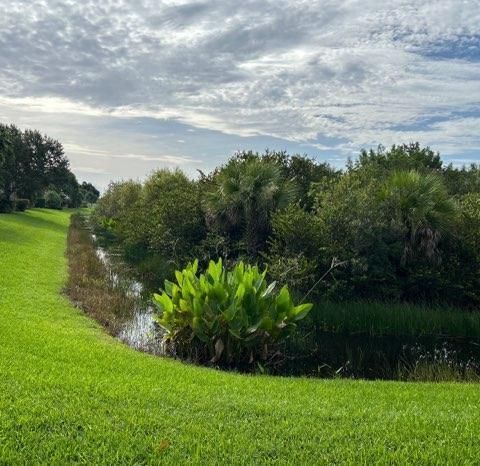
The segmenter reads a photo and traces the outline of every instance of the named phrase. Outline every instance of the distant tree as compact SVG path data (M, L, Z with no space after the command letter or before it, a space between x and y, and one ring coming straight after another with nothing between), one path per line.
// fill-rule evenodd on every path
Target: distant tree
M25 151L22 140L22 133L14 126L0 125L0 153L0 179L1 185L0 189L1 193L0 195L5 201L9 201L15 197L17 180L18 180L17 166L18 164L17 160L22 152Z
M52 183L51 186L55 187L60 190L60 193L63 199L63 204L68 207L75 208L81 205L83 200L79 185L75 175L72 172L68 171L65 173L63 173L55 179L55 184Z
M38 131L28 129L23 132L13 125L0 125L0 200L7 210L18 199L28 199L28 203L22 202L21 205L44 205L45 191L54 191L59 194L63 205L70 207L79 207L83 201L83 194L75 176L71 171L62 144L58 141L42 134ZM86 186L90 200L98 197L99 193L93 186Z
M82 202L86 204L95 204L100 196L100 192L96 189L94 185L90 183L84 181L80 186L80 193L82 198Z
M45 194L45 200L46 208L53 209L61 209L62 207L62 199L60 194L56 191L52 190L48 190Z
M351 169L362 172L363 170L369 177L373 174L376 176L386 176L393 171L401 171L416 170L420 172L435 171L440 171L442 168L442 161L439 154L433 151L428 147L421 147L419 143L415 142L410 144L394 145L387 151L382 145L375 150L362 150L358 160L351 165Z
M0 197L3 197L5 194L5 184L8 173L6 168L7 160L10 154L10 147L11 145L9 132L8 127L4 125L0 125Z
M458 195L464 195L470 193L480 193L480 166L472 163L468 168L464 166L460 168L457 168L450 164L443 169L443 176L448 190L451 194Z

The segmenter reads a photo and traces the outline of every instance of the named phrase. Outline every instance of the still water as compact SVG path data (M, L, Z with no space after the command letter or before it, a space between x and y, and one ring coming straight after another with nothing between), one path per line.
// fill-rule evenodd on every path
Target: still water
M108 273L109 278L114 286L122 288L128 297L133 298L134 306L130 314L125 317L120 329L116 336L120 340L132 348L154 354L164 354L161 338L162 334L161 329L156 323L154 316L154 308L151 302L152 290L146 290L142 283L135 278L133 272L122 259L121 253L115 251L114 249L108 250L98 244L96 235L92 234L97 256L103 264Z

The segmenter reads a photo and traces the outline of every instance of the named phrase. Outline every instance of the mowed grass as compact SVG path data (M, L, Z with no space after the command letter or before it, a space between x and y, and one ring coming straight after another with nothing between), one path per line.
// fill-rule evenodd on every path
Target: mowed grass
M69 213L33 209L27 213L0 215L0 464L66 464L75 462L93 464L263 464L267 463L304 464L340 463L361 464L383 463L474 464L480 457L480 386L472 384L428 384L302 379L239 375L200 368L135 352L108 336L98 325L72 306L61 293L66 277L65 244Z

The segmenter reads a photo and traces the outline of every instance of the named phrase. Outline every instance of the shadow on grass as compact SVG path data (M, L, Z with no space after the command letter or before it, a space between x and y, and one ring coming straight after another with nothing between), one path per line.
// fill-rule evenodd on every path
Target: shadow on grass
M46 209L33 209L26 212L18 212L6 214L0 214L0 242L20 244L30 241L32 236L31 229L49 230L56 233L64 234L68 226L63 224L60 218L55 215L57 211L53 211ZM51 216L52 220L44 218L46 215ZM3 222L2 219L8 220L8 222Z

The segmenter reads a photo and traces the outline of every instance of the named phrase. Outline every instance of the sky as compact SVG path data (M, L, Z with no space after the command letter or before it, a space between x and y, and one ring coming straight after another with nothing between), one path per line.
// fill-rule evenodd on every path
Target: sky
M104 190L110 180L146 177L153 169L178 166L193 176L198 170L209 171L240 149L262 151L266 148L310 155L341 168L362 149L418 141L441 153L443 160L459 165L480 162L480 0L366 0L356 1L226 0L194 1L127 0L0 0L0 122L37 129L61 141L78 180L89 180Z

